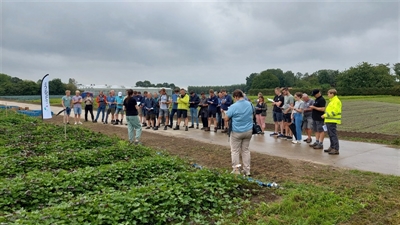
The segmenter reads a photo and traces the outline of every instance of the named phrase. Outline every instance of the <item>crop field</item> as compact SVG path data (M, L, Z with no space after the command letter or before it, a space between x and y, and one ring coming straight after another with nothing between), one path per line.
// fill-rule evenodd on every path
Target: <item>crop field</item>
M221 153L226 155L226 150L222 151L215 150L213 145L189 144L174 139L174 150L181 148L186 156L191 155L192 161L187 161L170 154L171 149L162 149L158 143L165 143L165 140L153 139L154 148L138 145L131 145L117 136L111 136L79 126L69 126L67 130L67 139L64 138L64 126L42 122L38 119L11 113L6 116L0 109L0 224L244 224L363 224L373 218L380 224L397 224L400 220L400 205L398 200L400 179L394 176L388 176L364 172L335 169L326 166L302 164L297 163L292 165L279 158L262 160L266 155L257 154L253 155L272 167L257 176L264 180L268 180L267 174L279 174L279 188L259 187L254 176L253 182L231 174L226 169L230 167L226 165L221 167ZM199 169L191 165L197 157L196 163L203 164L205 158L215 159L216 167ZM125 134L127 130L111 127L117 131ZM105 129L99 124L100 131Z

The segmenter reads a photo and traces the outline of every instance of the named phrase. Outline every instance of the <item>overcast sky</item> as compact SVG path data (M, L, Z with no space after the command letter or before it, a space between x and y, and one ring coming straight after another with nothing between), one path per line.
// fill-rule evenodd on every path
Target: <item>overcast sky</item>
M400 42L400 7L398 1L354 1L350 3L339 1L331 1L322 3L314 1L251 1L222 1L218 2L202 1L113 2L109 1L42 1L38 2L22 1L18 2L1 0L1 72L13 76L36 81L48 72L52 78L60 78L66 83L70 77L84 84L109 84L134 85L138 81L148 80L154 83L168 82L183 87L190 85L222 85L244 83L247 75L270 68L280 68L285 71L290 70L294 72L311 73L320 69L334 69L343 70L363 61L374 63L392 63L399 62Z

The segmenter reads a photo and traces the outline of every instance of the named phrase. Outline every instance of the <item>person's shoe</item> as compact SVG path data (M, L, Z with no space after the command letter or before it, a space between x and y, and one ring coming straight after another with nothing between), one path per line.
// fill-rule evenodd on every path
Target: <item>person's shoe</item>
M169 126L164 126L164 130L167 130L167 127Z
M232 174L240 175L240 170L238 169L233 169L231 173Z
M319 144L314 147L312 148L319 150L319 149L323 149L323 145L321 144Z
M187 128L194 128L194 127L193 123L192 125Z
M185 130L186 131L188 131L188 127L186 125Z
M264 132L259 133L262 135L264 135Z
M276 138L286 139L286 136L282 134L280 134L276 136L278 137Z
M83 120L86 122L88 122L88 120Z
M339 155L339 150L334 149L330 149L332 150L327 153L330 155Z
M322 150L327 153L328 153L333 149L330 147L327 149Z
M158 126L156 126L152 129L154 130L158 130Z
M135 141L134 144L137 145L142 145L142 143L138 141Z
M228 129L226 128L222 130L221 133L227 133L228 131Z
M292 142L293 144L297 144L299 142L297 140L293 140Z
M217 132L217 129L219 128L214 128L214 132Z
M75 122L74 125L77 125L77 122Z
M91 122L96 123L98 122L94 120Z
M220 125L219 127L218 125L216 129L221 129Z
M205 130L205 127L202 127L201 130Z
M204 130L204 131L209 132L210 131L210 127L206 127Z
M286 135L286 139L289 140L293 140L293 137L287 136Z
M307 143L311 143L312 141L312 139L311 138L307 138L307 139L302 140Z
M318 142L314 142L314 143L309 145L310 147L314 147L318 145L320 143Z
M172 125L168 125L169 128L172 128Z
M68 120L67 123L68 124L70 124Z
M142 127L146 127L147 125L146 124L142 124Z
M179 126L178 125L174 128L172 129L174 130L179 130Z
M279 134L277 133L273 132L275 133L271 133L270 136L277 136Z
M151 127L147 127L144 129L151 129Z
M198 126L197 124L196 129L199 129L199 125Z
M81 125L82 125L82 122L79 121L78 124Z

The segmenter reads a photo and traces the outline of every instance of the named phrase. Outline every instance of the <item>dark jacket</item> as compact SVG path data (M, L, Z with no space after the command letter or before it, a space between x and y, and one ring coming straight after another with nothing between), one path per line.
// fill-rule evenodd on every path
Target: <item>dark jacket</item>
M223 103L222 101L221 105L221 109L224 109L222 110L227 111L229 106L231 106L233 102L233 100L231 96L229 95L227 95L222 98L226 101Z
M190 95L190 97L189 102L193 102L195 103L190 103L190 106L188 107L193 108L197 108L200 102L200 99L197 94L194 94L194 96Z
M218 101L218 97L215 95L212 97L207 98L209 109L209 111L217 111Z
M146 111L147 112L154 113L156 109L154 108L156 108L156 104L153 98L145 98L144 103L144 107L143 107Z

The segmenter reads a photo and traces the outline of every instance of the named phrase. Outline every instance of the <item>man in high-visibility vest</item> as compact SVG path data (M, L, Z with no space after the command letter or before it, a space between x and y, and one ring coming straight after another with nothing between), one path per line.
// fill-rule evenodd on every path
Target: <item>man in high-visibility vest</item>
M341 122L342 104L340 100L337 96L337 91L334 89L330 89L328 92L328 97L330 101L329 102L327 107L326 108L324 115L320 117L323 118L325 123L326 129L328 133L330 141L330 146L329 148L324 150L324 152L326 152L331 155L338 155L339 153L339 141L337 135L337 124L341 124Z

